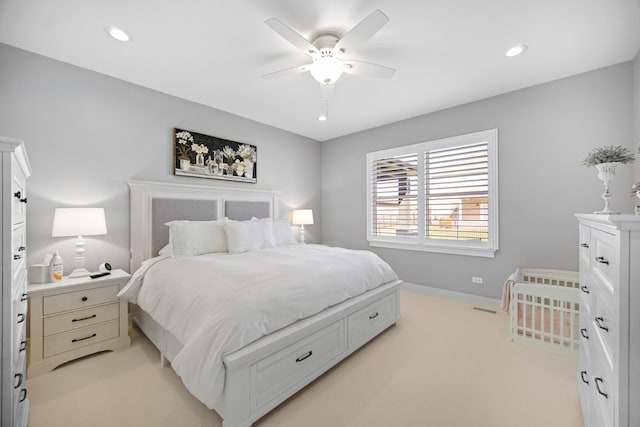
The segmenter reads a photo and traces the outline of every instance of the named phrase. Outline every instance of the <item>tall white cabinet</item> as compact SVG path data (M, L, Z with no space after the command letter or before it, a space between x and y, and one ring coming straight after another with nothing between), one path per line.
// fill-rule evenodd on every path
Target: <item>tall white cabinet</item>
M27 203L26 180L32 174L23 143L18 140L0 137L0 184L2 191L0 198L2 228L0 232L1 249L0 254L2 301L1 308L1 330L2 340L0 374L1 378L0 413L0 425L5 426L23 427L27 425L29 404L26 386L26 341L27 299L26 286L27 280L26 257L26 209Z
M640 215L610 215L578 214L579 226L579 253L581 292L580 332L582 336L577 384L585 427L640 427Z

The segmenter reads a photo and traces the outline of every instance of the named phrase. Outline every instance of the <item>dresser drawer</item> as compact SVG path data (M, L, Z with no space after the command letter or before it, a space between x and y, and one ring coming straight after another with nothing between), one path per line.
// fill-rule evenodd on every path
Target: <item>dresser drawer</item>
M591 268L594 276L598 278L608 293L611 294L617 293L619 288L618 281L619 283L618 271L620 267L620 258L617 246L617 236L599 230L593 229L591 232Z
M581 271L582 272L583 265L586 269L585 272L589 270L591 259L591 252L590 248L591 244L591 228L580 223L579 228L579 260Z
M105 303L118 301L117 294L119 291L119 284L114 285L71 292L50 296L45 296L43 303L43 314L46 315L72 310L76 310L91 306Z
M26 219L26 207L27 203L26 184L26 179L19 167L17 162L12 155L12 165L13 169L11 183L12 222L14 225L24 223Z
M24 393L25 393L23 401L17 403L14 409L14 427L28 427L29 409L29 401L26 396L26 388Z
M350 348L359 344L377 334L383 328L394 321L396 317L396 309L397 303L395 293L383 298L359 310L348 317L348 342Z
M616 363L615 355L618 350L618 338L619 330L617 318L614 314L614 311L607 299L602 296L602 290L598 287L595 288L596 294L590 321L593 338L591 343L592 347L601 347L605 357L602 362L606 361L608 366L612 371Z
M79 328L88 326L110 320L119 318L120 303L116 302L111 304L93 307L54 316L44 318L43 331L44 335L46 336Z
M616 386L613 373L604 362L604 355L600 347L595 347L593 354L593 365L591 377L591 402L592 408L591 413L596 421L592 425L600 427L615 427L615 414L614 410L617 397L615 394Z
M77 329L71 331L44 337L43 350L43 354L45 358L61 353L117 337L119 336L119 322L117 319L106 322Z
M12 268L12 276L15 282L20 272L26 269L26 229L24 224L14 227L12 234L11 264Z
M311 373L345 352L346 346L344 322L342 320L328 326L304 339L264 358L251 367L253 387L251 389L255 395L251 398L253 409L261 407Z
M588 273L586 274L580 273L580 297L581 316L583 315L582 311L588 315L592 312L594 294L591 275Z
M591 396L591 365L588 350L581 346L579 353L579 366L577 378L577 390L583 416L583 420L585 421L585 427L589 427L587 421L589 420L591 407L590 408Z

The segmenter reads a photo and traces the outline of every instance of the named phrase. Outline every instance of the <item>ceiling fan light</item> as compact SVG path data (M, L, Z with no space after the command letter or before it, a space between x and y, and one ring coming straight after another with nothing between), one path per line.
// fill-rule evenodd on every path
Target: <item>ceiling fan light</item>
M314 61L310 68L310 73L316 81L322 84L327 84L327 85L335 83L340 77L344 69L344 65L342 61L332 56L325 56L314 60Z

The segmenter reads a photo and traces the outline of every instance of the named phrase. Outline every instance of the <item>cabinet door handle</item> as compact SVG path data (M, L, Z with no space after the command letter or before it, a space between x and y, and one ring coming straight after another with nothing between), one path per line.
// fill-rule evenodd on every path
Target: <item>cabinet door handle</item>
M608 332L609 331L608 326L607 327L604 323L604 318L602 317L596 317L595 320L596 325L601 329Z
M596 256L595 260L600 263L607 265L609 265L609 261L603 257L601 256L597 257Z
M27 396L27 390L28 389L24 388L20 391L20 394L19 403L21 403L25 401Z
M585 378L585 377L587 373L587 371L582 371L580 372L581 378L581 379L585 384L589 385L589 381L586 379Z
M93 314L93 315L81 318L73 319L72 318L72 322L77 322L86 320L97 317L97 314Z
M75 339L72 340L72 344L74 342L77 342L89 339L97 336L97 334L95 333L92 334L86 337Z
M22 384L23 380L23 374L21 373L16 373L14 376L15 379L17 379L17 384L14 385L14 389L18 389Z
M586 243L582 243L581 242L580 247L585 248L589 248L589 245Z
M580 332L583 337L588 340L589 340L589 337L587 333L587 329L586 328L582 328L581 330L580 328Z
M17 315L18 319L17 323L21 323L24 322L25 318L25 314L23 313L18 313Z
M598 393L608 399L608 395L607 393L602 391L600 387L600 386L603 382L603 378L601 377L595 377L595 383Z
M377 316L378 318L379 312L375 312L374 314L369 316L369 319L375 319Z
M301 362L305 360L311 356L313 354L311 350L309 350L307 354L301 357L297 358L296 359L296 363Z

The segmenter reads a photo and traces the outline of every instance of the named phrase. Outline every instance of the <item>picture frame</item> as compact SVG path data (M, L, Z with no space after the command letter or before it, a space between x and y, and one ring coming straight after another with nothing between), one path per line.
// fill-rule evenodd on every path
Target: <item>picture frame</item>
M257 183L257 146L216 137L174 127L174 175L253 183Z

